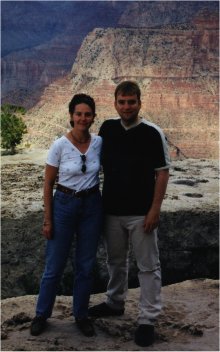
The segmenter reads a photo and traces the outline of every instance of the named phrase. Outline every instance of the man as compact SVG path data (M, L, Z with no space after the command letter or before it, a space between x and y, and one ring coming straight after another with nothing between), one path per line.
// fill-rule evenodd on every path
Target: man
M102 161L104 174L103 197L105 216L104 240L107 252L107 264L110 278L107 289L107 301L89 308L89 315L95 317L118 315L123 315L128 285L128 262L129 240L130 238L139 271L140 293L138 327L135 333L135 342L141 346L150 346L154 341L154 325L161 308L160 292L161 288L161 274L157 241L157 228L159 220L161 205L165 194L169 176L169 159L166 140L160 128L140 117L139 113L141 106L141 94L139 86L133 81L124 81L115 88L115 106L120 118L107 120L102 124L99 135L103 138Z

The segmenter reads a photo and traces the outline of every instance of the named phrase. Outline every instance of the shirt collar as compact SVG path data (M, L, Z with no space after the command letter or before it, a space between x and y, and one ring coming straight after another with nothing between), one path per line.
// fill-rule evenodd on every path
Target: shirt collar
M126 130L127 130L131 129L137 126L142 122L141 117L138 117L137 121L136 121L132 124L128 126L125 125L122 120L120 120L122 127Z

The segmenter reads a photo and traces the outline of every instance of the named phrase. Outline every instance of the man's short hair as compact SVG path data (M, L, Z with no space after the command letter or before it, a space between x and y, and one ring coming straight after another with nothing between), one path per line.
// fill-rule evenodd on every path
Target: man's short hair
M123 81L116 87L114 95L115 95L115 99L116 101L117 97L119 94L124 95L137 95L138 100L140 101L141 93L141 92L140 88L136 82L132 81Z

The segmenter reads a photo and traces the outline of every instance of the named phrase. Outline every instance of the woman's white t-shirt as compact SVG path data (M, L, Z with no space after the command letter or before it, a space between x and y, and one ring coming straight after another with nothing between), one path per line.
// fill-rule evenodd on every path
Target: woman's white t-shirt
M102 137L92 134L90 144L85 154L86 158L85 165L86 163L86 171L84 174L81 170L82 166L82 161L81 157L82 153L69 141L67 137L63 136L55 141L50 147L46 163L49 165L59 168L59 179L58 183L71 189L78 191L84 190L92 187L99 183L100 157L102 141Z

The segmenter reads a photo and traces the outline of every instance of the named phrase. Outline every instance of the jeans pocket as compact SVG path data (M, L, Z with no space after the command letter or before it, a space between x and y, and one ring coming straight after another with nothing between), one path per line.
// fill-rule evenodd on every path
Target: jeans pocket
M66 194L60 191L56 190L56 191L54 195L54 201L55 201L59 203L64 205L68 204L71 200L72 199L72 195Z

